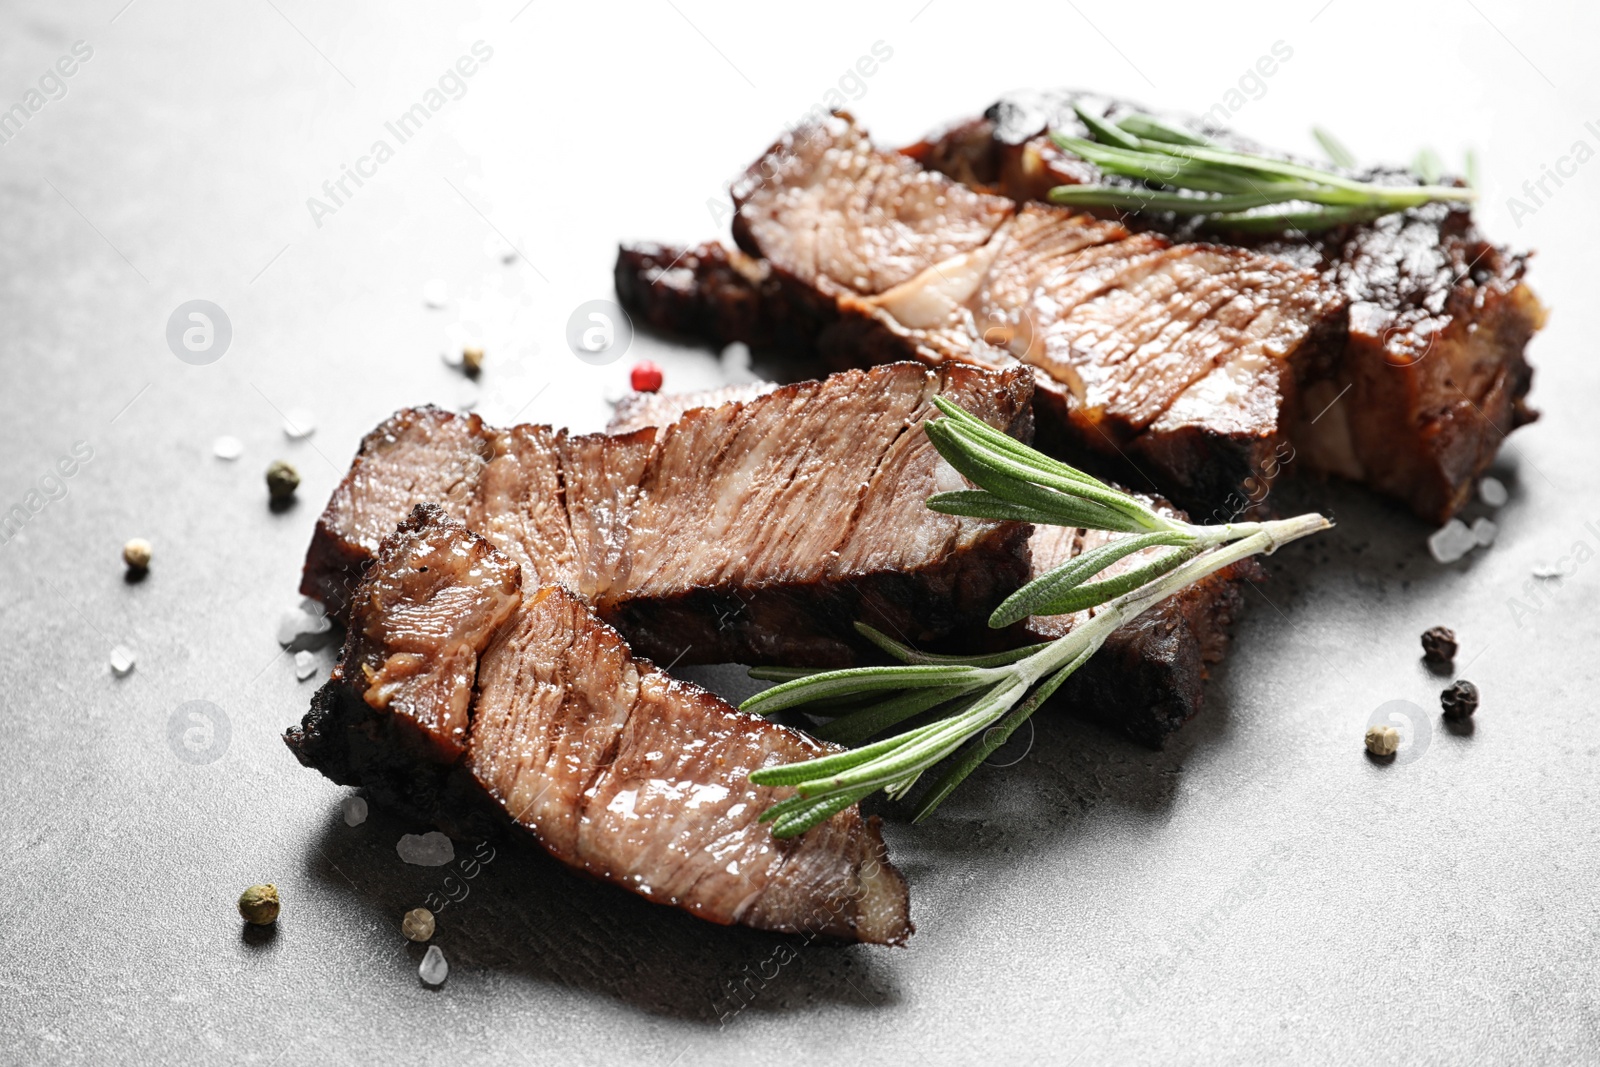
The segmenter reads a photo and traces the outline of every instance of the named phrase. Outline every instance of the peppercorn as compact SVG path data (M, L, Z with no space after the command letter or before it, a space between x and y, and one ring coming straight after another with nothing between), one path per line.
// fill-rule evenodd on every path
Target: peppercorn
M284 502L292 498L300 482L300 478L296 469L286 461L276 460L269 465L266 474L266 480L272 502Z
M1424 632L1421 637L1425 660L1432 663L1446 664L1452 662L1458 650L1458 645L1455 634L1451 629L1441 626L1435 626Z
M402 922L402 932L407 939L416 942L427 942L435 933L435 918L432 912L425 908L416 908L406 913Z
M469 375L476 375L482 368L485 356L483 348L478 346L465 346L462 352L462 363L465 373Z
M148 569L153 555L153 547L150 542L142 538L133 538L126 542L122 550L122 558L129 569L136 572L141 572Z
M1384 725L1376 725L1368 728L1365 735L1365 745L1368 752L1375 756L1385 757L1394 755L1398 748L1400 737L1398 730L1392 726Z
M630 375L630 382L633 389L638 392L651 393L659 391L662 386L664 378L662 369L651 361L646 360L638 363L632 368Z
M241 894L238 900L238 908L242 917L251 924L263 926L272 924L278 917L280 910L280 901L275 884L253 884Z
M1449 719L1459 721L1467 719L1473 715L1479 704L1479 693L1477 687L1469 681L1459 680L1441 693L1441 702L1444 716Z

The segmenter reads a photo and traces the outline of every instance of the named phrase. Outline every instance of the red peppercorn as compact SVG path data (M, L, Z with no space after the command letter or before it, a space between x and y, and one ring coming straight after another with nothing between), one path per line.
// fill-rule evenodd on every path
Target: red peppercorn
M632 368L630 377L632 388L637 392L653 393L659 391L663 383L663 372L659 366L647 360L638 363Z

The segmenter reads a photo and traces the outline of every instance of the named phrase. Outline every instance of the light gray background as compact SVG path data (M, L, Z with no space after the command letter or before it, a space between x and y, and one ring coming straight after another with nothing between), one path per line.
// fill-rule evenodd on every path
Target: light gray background
M7 1062L797 1062L1576 1061L1596 1058L1596 600L1600 563L1555 583L1530 578L1581 539L1600 548L1596 466L1596 161L1518 227L1505 200L1580 139L1600 148L1593 9L1484 0L1409 5L1341 0L1250 5L904 2L773 7L677 0L624 5L207 3L7 4L0 30L0 106L10 106L78 39L95 53L0 153L0 506L18 502L81 439L94 457L0 554L0 1060ZM703 239L723 232L710 210L731 177L881 39L894 51L850 105L885 143L901 143L1018 85L1070 83L1203 111L1280 39L1295 53L1234 120L1248 134L1304 151L1319 120L1367 159L1406 160L1425 142L1454 162L1475 145L1484 166L1483 226L1496 240L1539 249L1532 281L1555 313L1532 347L1541 422L1517 434L1496 468L1513 492L1494 548L1443 568L1424 554L1424 525L1353 490L1319 490L1339 529L1276 560L1198 719L1165 753L1153 754L1056 715L1041 721L1026 760L980 774L927 826L890 826L891 850L911 880L918 933L905 950L806 947L725 1027L725 986L774 955L774 938L708 926L572 879L529 854L501 854L438 919L453 975L441 991L423 990L397 924L447 873L401 864L393 846L412 827L380 812L354 830L338 817L342 790L297 765L278 739L312 694L274 642L316 514L363 433L398 405L462 400L463 382L438 353L476 336L490 351L478 405L486 416L600 426L636 355L658 358L673 390L718 382L715 357L642 339L621 363L595 369L570 356L561 338L573 307L609 295L618 238ZM304 204L480 38L495 51L466 89L319 228ZM1416 635L1437 622L1455 626L1484 704L1470 738L1443 729ZM232 319L233 347L210 367L181 364L163 342L167 315L193 297L216 301ZM221 759L191 766L168 747L168 716L190 699L224 708L233 734ZM1360 750L1369 715L1390 699L1420 705L1404 763L1377 767ZM274 938L243 936L232 899L256 880L276 880L287 903ZM281 456L304 474L299 507L268 512L261 472ZM157 546L149 580L125 584L118 547L138 534ZM280 411L314 411L315 437L287 441ZM138 650L133 674L112 678L106 657L119 642ZM452 307L430 312L420 293L429 278L449 281ZM237 463L214 459L210 442L228 432L246 443Z

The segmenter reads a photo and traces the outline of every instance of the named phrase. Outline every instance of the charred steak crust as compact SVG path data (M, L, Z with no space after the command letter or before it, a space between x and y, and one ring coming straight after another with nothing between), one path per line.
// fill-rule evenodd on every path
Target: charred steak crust
M1233 234L1230 244L1313 270L1346 297L1331 367L1303 407L1309 417L1343 394L1346 400L1313 425L1295 427L1296 445L1310 467L1350 478L1406 503L1421 517L1442 522L1467 502L1473 483L1492 461L1503 435L1537 417L1525 401L1533 377L1523 351L1546 313L1524 281L1528 256L1490 243L1477 230L1467 208L1432 204L1364 224L1339 227L1294 239ZM1020 202L1042 199L1052 186L1103 180L1094 168L1057 150L1046 135L1052 127L1085 134L1073 104L1113 119L1143 107L1075 89L1009 93L979 118L960 122L904 150L908 155L964 184L997 192ZM1127 226L1182 242L1197 239L1192 221L1163 213L1122 218ZM1252 152L1262 148L1204 120L1165 116L1177 125L1191 123L1221 141ZM1399 183L1415 180L1407 174L1374 170L1372 176Z
M789 385L747 400L689 411L666 426L647 426L625 434L570 435L541 426L499 430L431 408L402 411L369 434L317 525L301 587L344 617L350 586L386 531L416 503L430 498L483 534L541 583L563 583L619 628L641 653L669 661L848 665L869 648L852 627L860 619L914 641L937 640L998 603L1027 578L1027 526L939 516L921 503L931 492L961 485L918 428L936 413L931 397L946 394L995 425L1026 439L1031 435L1031 379L1025 370L991 371L957 365L935 369L903 363Z
M776 841L756 816L793 791L753 786L747 779L754 768L823 754L828 746L736 709L696 686L672 678L631 652L617 632L597 619L580 599L553 584L521 595L521 568L435 505L419 505L382 546L356 590L341 662L285 742L303 764L460 837L490 837L527 832L558 860L580 872L714 922L848 941L899 944L911 934L908 887L888 860L877 819L864 819L854 806L797 839ZM455 724L451 711L462 699L471 703L469 724Z

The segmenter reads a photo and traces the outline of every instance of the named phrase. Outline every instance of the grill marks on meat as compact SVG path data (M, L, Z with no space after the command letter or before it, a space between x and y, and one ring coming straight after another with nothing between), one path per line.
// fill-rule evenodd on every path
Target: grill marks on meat
M1221 502L1272 453L1295 406L1296 366L1315 364L1342 298L1333 286L1281 260L1234 248L1173 244L1160 234L1133 234L1117 223L1049 206L1013 204L931 173L903 154L878 151L847 117L835 117L779 140L735 187L735 238L746 253L764 258L768 271L727 272L704 246L687 255L687 274L660 268L660 252L624 248L618 262L619 291L647 321L663 318L696 290L707 303L731 298L774 308L769 314L740 320L760 334L763 320L817 321L814 347L827 365L913 357L935 365L1030 366L1036 375L1046 445L1120 465L1125 475L1144 470L1182 503L1210 508Z
M430 409L402 412L371 434L317 526L302 587L311 596L341 588L391 525L438 487L418 465L442 465L461 474L440 504L482 533L542 584L561 583L588 601L644 654L685 661L848 665L862 646L851 625L858 618L915 641L935 640L989 610L1026 578L1026 526L937 515L922 506L927 494L961 484L917 427L936 413L931 398L941 391L996 426L1024 436L1030 431L1030 378L1020 370L998 373L957 366L935 370L903 363L787 386L748 400L689 411L668 425L644 427L626 434L572 436L537 426L494 431L473 416L463 418Z
M1231 622L1242 607L1241 580L1259 580L1260 570L1252 560L1217 573L1167 599L1115 632L1097 654L1070 678L1052 702L1156 749L1174 732L1202 709L1207 668L1221 661L1229 647ZM675 394L636 394L619 403L607 432L622 434L646 426L670 424L688 411L763 395L777 386L760 382L705 391ZM988 629L980 619L949 643L951 651L969 652L974 648L1005 648L1051 640L1064 635L1091 616L1093 610L1063 616L1033 617L1001 632ZM1039 576L1117 535L1064 527L1038 526L1029 538L1030 578ZM1151 549L1118 562L1108 573L1114 575L1166 550ZM1160 512L1187 519L1185 514L1159 498L1135 494Z
M1533 374L1524 357L1525 344L1544 322L1545 312L1524 281L1527 257L1494 245L1478 234L1467 209L1434 203L1366 224L1340 227L1295 239L1233 235L1231 245L1315 271L1347 300L1338 325L1348 340L1332 348L1330 368L1308 389L1292 436L1309 467L1357 480L1409 504L1419 515L1441 522L1467 501L1473 481L1490 464L1504 434L1536 417L1525 402ZM1010 93L979 119L963 122L905 150L924 164L967 184L991 188L1019 201L1041 200L1052 186L1102 181L1095 167L1057 150L1046 134L1051 127L1086 134L1072 104L1114 119L1140 108L1123 101L1067 90ZM1197 238L1192 222L1174 215L1129 216L1127 225L1185 242ZM1262 149L1221 129L1209 129L1211 136L1246 151ZM1403 173L1374 171L1372 177L1401 184L1415 180Z
M531 832L551 854L574 869L714 922L877 943L901 943L911 932L906 883L888 861L876 820L864 820L854 806L796 840L776 841L757 816L793 791L750 785L750 770L824 754L828 747L737 709L633 656L620 636L563 587L550 585L520 595L520 567L435 506L421 506L383 545L357 590L342 661L305 718L285 739L303 763L455 832L493 833L511 822ZM408 656L405 678L429 683L393 692L369 680L373 663L391 663Z

